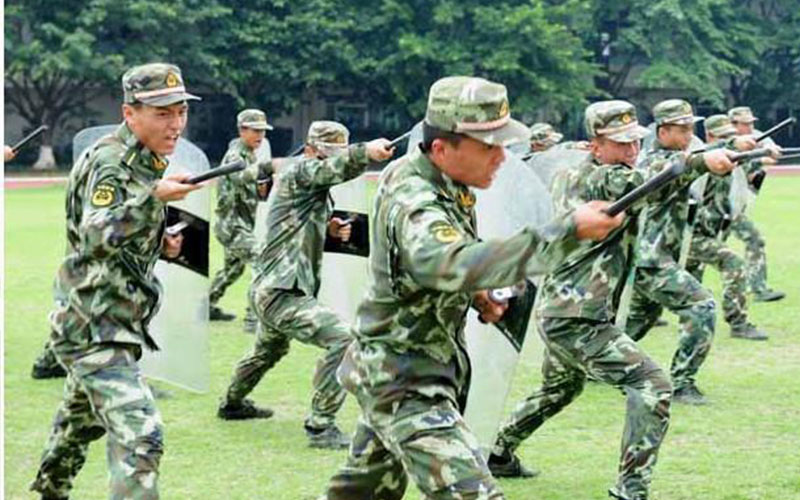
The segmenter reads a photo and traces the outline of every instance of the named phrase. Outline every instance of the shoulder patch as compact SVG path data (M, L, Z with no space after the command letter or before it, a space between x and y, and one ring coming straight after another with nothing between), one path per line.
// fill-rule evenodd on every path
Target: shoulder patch
M462 237L461 233L453 226L445 222L440 221L431 225L431 231L436 240L442 243L448 244L460 240Z
M96 207L102 207L109 206L113 201L115 197L115 189L113 186L106 184L101 184L96 186L92 194L91 201L92 205Z

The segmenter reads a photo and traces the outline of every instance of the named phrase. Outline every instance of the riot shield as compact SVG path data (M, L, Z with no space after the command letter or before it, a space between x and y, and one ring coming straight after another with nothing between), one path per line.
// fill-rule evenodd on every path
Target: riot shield
M558 171L576 166L589 156L590 153L585 149L571 148L557 145L545 151L533 154L526 162L529 168L537 175L548 193L552 186L552 180Z
M528 293L512 306L523 309L516 314L521 321L516 330L480 323L476 310L469 310L465 333L472 369L470 386L464 416L478 439L483 452L487 456L493 444L504 413L505 402L509 394L513 377L525 339L534 334L535 326L528 321L533 304L534 285L540 280L534 279L528 282ZM478 234L482 239L507 238L526 226L538 227L551 220L552 204L549 192L535 172L517 156L507 151L506 160L498 171L491 187L486 190L476 190L476 210Z
M367 283L369 246L369 230L368 215L369 207L367 181L368 173L350 181L334 186L330 191L330 195L334 202L334 217L351 219L352 231L350 242L344 248L339 244L327 240L321 268L321 287L318 295L321 302L331 308L350 324L354 321L356 309L366 289Z
M139 364L145 376L167 382L193 391L204 392L208 390L210 375L208 336L208 259L210 199L208 188L190 193L183 201L168 203L167 226L182 222L186 223L183 230L184 240L182 251L178 258L168 261L159 259L154 271L164 288L160 310L152 319L149 326L150 333L160 348L159 352L145 349ZM169 158L169 166L165 173L186 172L197 174L209 170L209 163L204 153L187 139L180 138L175 151ZM115 131L117 125L94 127L80 131L73 139L73 157L77 158L82 152L100 138Z

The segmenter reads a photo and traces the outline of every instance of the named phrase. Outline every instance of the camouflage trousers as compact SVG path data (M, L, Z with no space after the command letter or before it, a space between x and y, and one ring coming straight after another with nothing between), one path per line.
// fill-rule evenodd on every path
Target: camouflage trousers
M316 299L297 290L265 289L255 289L251 294L252 305L260 321L253 350L238 363L226 395L228 402L240 401L251 392L267 372L288 352L291 339L323 348L325 352L318 360L313 380L313 392L310 415L306 420L306 427L323 428L334 423L336 413L342 405L346 394L336 378L336 371L352 338L349 332L349 325L328 308L318 303Z
M478 443L453 400L443 397L427 397L416 392L406 393L403 399L377 409L368 396L358 395L362 411L352 442L346 464L331 478L325 498L331 500L371 499L376 500L398 500L403 498L410 477L427 499L444 500L467 500L502 499L503 495L491 475Z
M544 361L542 367L543 382L541 387L517 405L508 422L501 427L493 452L500 455L505 450L513 451L549 418L557 414L582 392L587 375L624 390L627 397L627 409L622 441L617 490L632 498L641 493L647 493L660 445L668 428L672 387L669 380L661 368L640 349L638 345L622 331L611 323L579 318L541 318L537 319L537 328L545 345Z
M68 498L75 477L85 463L89 443L107 434L107 457L110 480L110 499L155 499L159 497L157 487L158 469L163 450L163 424L149 388L141 376L133 346L106 344L82 355L63 355L56 353L67 368L68 373L64 389L64 398L56 414L36 478L30 488L48 497Z
M746 280L748 290L753 293L759 293L767 290L767 266L765 248L765 240L756 227L753 221L743 214L731 224L730 231L740 240L745 243Z
M237 248L224 246L224 263L222 268L216 272L212 281L209 291L209 306L214 307L222 297L227 289L231 285L242 276L249 258L249 251L244 251ZM256 322L257 320L251 306L248 301L245 318L245 322Z
M658 268L637 268L635 285L625 332L636 342L644 337L661 315L664 306L679 317L680 325L680 335L677 349L672 359L671 368L672 382L676 390L694 383L697 372L709 353L712 344L715 328L715 304L712 294L690 273L674 263L669 266Z
M703 279L704 265L712 265L721 273L723 292L722 306L724 319L730 326L742 326L747 324L747 305L744 261L723 243L714 238L695 234L692 240L687 269L700 283Z

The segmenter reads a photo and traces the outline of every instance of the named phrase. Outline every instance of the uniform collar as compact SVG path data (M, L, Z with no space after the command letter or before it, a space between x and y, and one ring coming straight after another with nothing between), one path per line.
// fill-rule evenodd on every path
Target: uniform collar
M124 143L127 149L123 157L123 163L132 168L143 170L145 174L154 175L161 178L169 163L166 157L153 152L144 146L130 129L124 121L118 128L116 132L117 137Z
M235 146L238 153L242 156L251 161L255 160L255 151L247 146L241 138L237 138L235 141Z
M457 203L467 210L471 210L475 203L475 195L467 186L452 179L435 166L418 146L411 153L411 161L414 163L416 171L425 179L432 183L437 189L438 194L447 199Z

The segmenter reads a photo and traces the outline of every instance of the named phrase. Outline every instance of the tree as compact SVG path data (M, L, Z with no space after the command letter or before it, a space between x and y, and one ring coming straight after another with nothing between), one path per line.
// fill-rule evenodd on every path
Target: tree
M722 84L732 76L737 77L743 75L747 64L757 59L764 45L757 28L733 3L722 0L635 0L631 2L610 3L597 0L594 4L594 27L584 39L588 46L596 46L602 33L607 33L611 36L612 64L607 91L612 95L618 95L635 67L643 70L635 77L638 84L647 89L674 88L686 90L695 98L719 106L724 105L725 90Z
M500 1L488 3L478 0L384 0L370 4L352 0L340 2L341 17L346 18L345 35L350 44L343 54L352 69L336 81L345 88L356 89L363 99L394 109L414 122L423 116L428 87L440 77L457 74L481 76L503 83L509 88L513 113L518 116L540 113L544 109L554 115L571 107L594 91L592 79L597 70L578 39L559 18L569 9L579 7L586 2L571 1L561 7L547 7L540 1Z
M125 2L106 0L63 0L56 2L41 0L12 0L5 3L6 28L5 39L6 84L11 88L6 94L7 103L33 128L41 124L49 125L34 168L53 168L55 164L52 147L53 137L67 121L85 110L87 102L100 92L110 87L118 88L120 75L129 65L160 60L176 62L191 73L206 75L205 80L213 82L220 62L208 49L211 44L204 35L203 26L230 12L213 1L181 0L167 3L154 0L136 0Z

